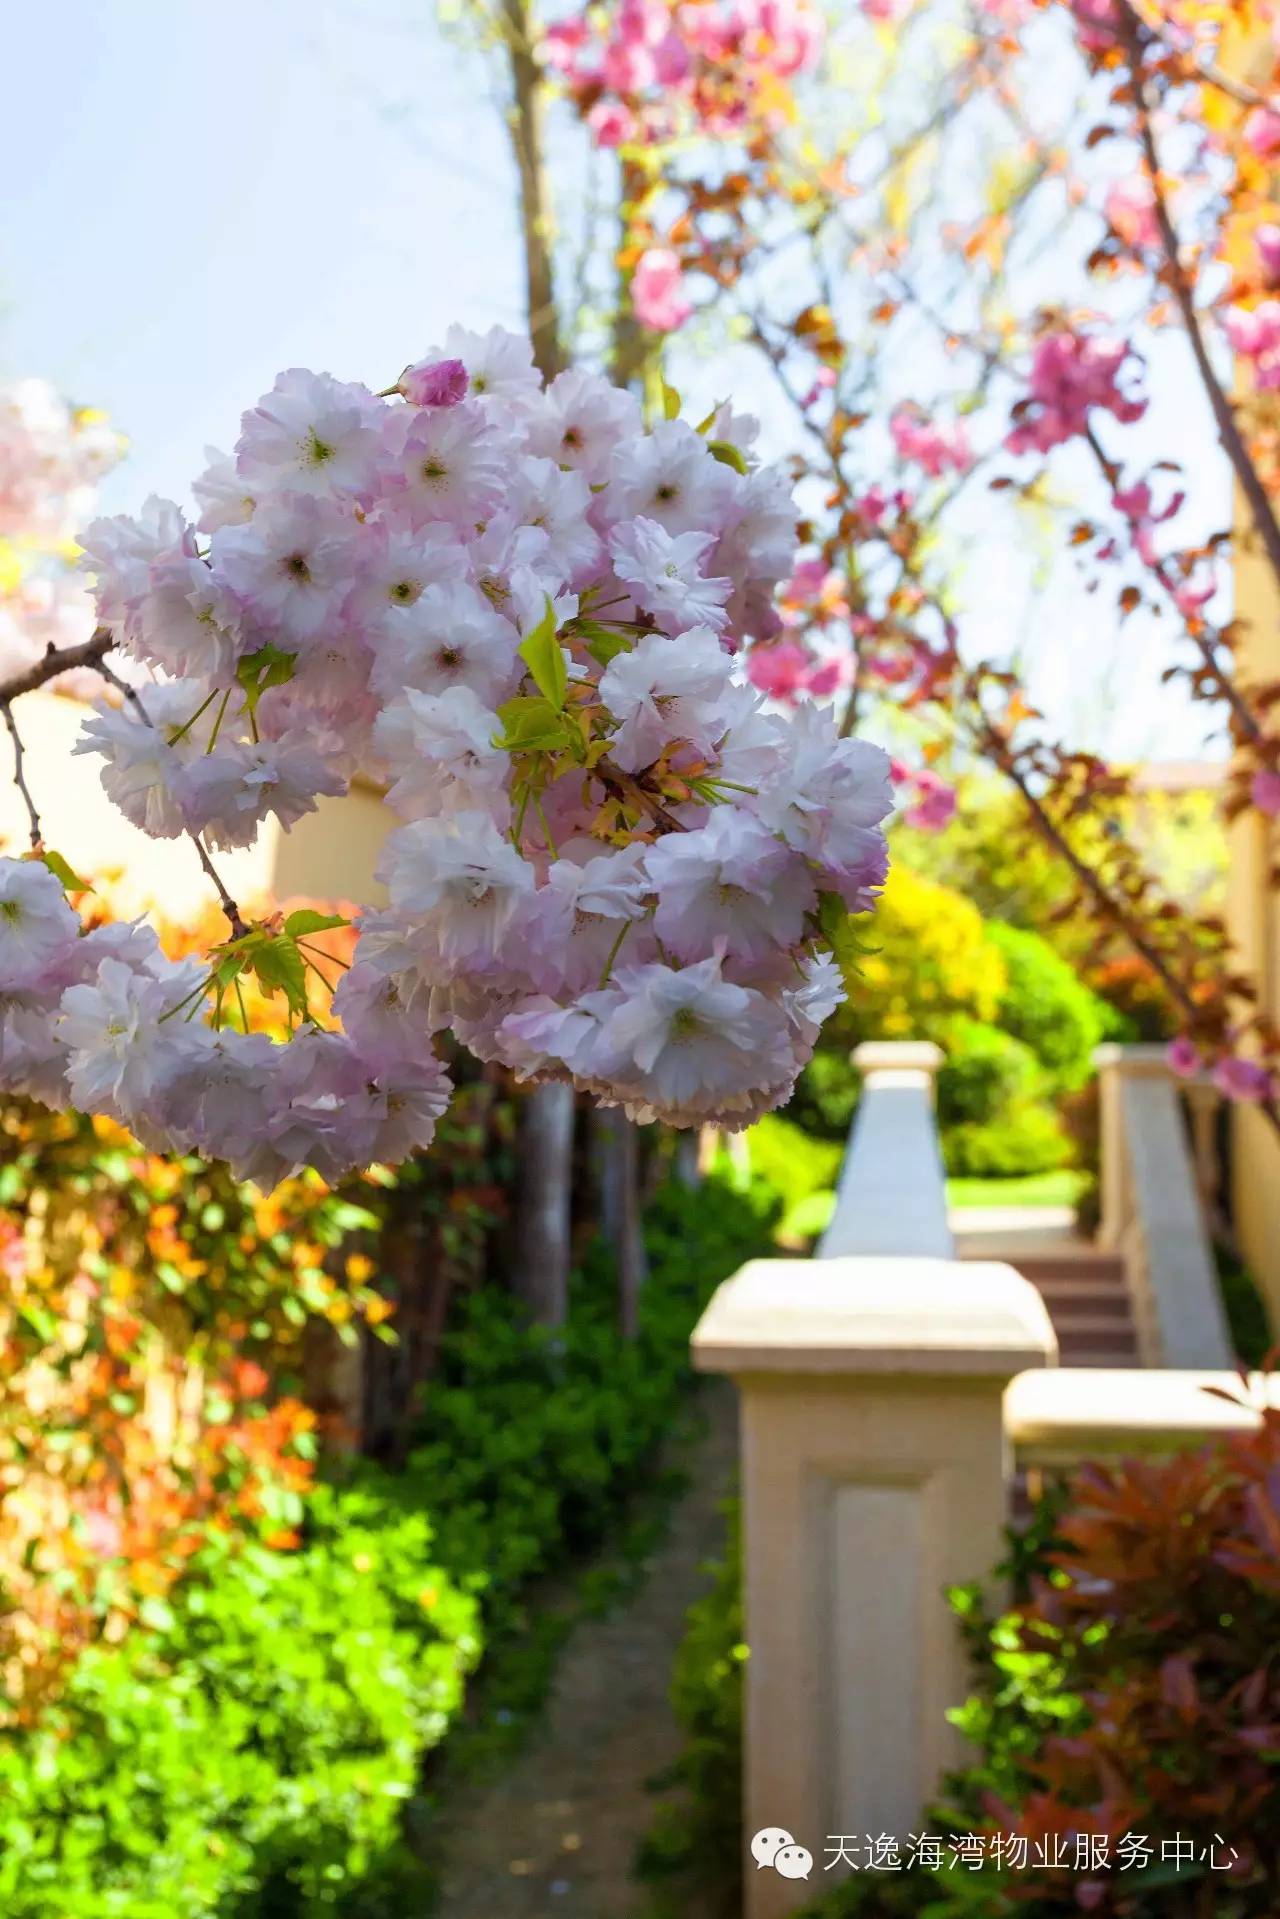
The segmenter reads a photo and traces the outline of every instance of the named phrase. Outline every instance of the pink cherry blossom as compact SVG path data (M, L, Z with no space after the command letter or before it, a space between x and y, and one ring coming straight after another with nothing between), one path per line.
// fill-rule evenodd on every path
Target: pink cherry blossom
M1251 361L1254 381L1261 392L1280 389L1280 301L1269 299L1250 309L1234 309L1226 315L1225 328L1229 342L1238 354Z
M1243 128L1243 138L1246 145L1257 158L1267 160L1275 158L1280 152L1280 115L1262 107L1255 107L1247 114Z
M1074 331L1063 331L1045 336L1036 347L1028 382L1028 397L1016 411L1016 423L1004 442L1012 453L1035 451L1043 453L1086 431L1091 410L1102 409L1124 424L1142 418L1147 402L1124 392L1118 381L1135 355L1128 344Z
M1203 1056L1194 1042L1187 1035L1180 1035L1170 1043L1167 1054L1169 1067L1175 1075L1185 1078L1195 1077L1204 1070Z
M384 394L292 368L246 416L232 456L211 455L200 483L201 530L164 500L82 535L99 615L153 679L123 708L105 704L85 723L76 751L99 759L105 796L149 835L244 847L269 818L285 831L364 771L382 777L402 822L386 841L380 873L391 903L360 918L352 967L333 995L333 1031L304 1021L286 1043L226 1023L200 961L168 962L144 925L83 931L52 873L36 863L0 859L0 1088L111 1114L155 1150L206 1153L266 1186L307 1164L327 1178L426 1146L449 1095L439 1033L529 1078L562 1077L639 1117L739 1127L786 1098L840 992L815 909L820 891L869 911L888 867L883 823L892 805L884 755L812 703L848 681L848 646L825 657L779 638L778 583L831 627L848 617L841 580L813 557L797 566L796 508L784 472L755 463L756 424L725 405L700 430L674 419L645 432L634 398L577 369L543 389L525 339L455 328ZM789 10L745 1L742 13L689 27L687 46L768 33L783 60L804 56ZM619 19L619 47L678 72L669 8L644 0ZM243 936L288 941L288 921ZM711 450L713 436L738 449L730 463ZM744 673L733 656L756 640Z
M454 406L465 398L469 383L468 371L460 358L427 361L405 369L400 378L398 389L411 404L419 406Z
M1265 767L1255 770L1250 785L1250 795L1253 805L1261 812L1270 817L1280 816L1280 772Z
M683 272L677 256L669 248L655 247L646 250L637 262L630 283L631 300L639 323L650 331L666 333L678 330L695 311L685 292Z
M1273 1096L1275 1088L1274 1076L1266 1067L1257 1062L1234 1055L1226 1055L1218 1060L1213 1070L1214 1083L1225 1097L1237 1103L1255 1103L1269 1101Z
M929 477L937 478L948 472L964 473L972 463L973 456L963 426L957 422L949 426L930 420L919 408L904 406L896 409L890 418L889 430L898 454L904 459L918 464Z
M1161 242L1153 195L1149 183L1143 175L1135 175L1126 180L1115 182L1109 187L1104 204L1106 218L1113 230L1128 247L1139 252L1157 247Z

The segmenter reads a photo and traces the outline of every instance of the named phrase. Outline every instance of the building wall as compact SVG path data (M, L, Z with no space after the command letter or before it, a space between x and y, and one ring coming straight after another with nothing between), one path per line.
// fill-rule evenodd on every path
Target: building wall
M86 880L101 876L111 882L112 898L122 912L132 914L153 908L174 921L193 916L209 902L213 891L186 839L153 840L129 824L102 792L98 756L74 756L72 748L86 709L77 701L43 691L23 698L16 710L26 751L26 776L42 819L46 844L60 852ZM385 897L373 876L383 839L392 821L375 788L363 785L343 800L321 799L318 810L286 833L270 821L251 849L217 855L217 868L234 896L242 901L303 895L376 904ZM30 830L21 797L8 776L7 739L0 733L0 839L9 853L26 850Z
M1262 1011L1280 1022L1280 893L1272 883L1271 870L1280 853L1274 825L1249 809L1230 828L1227 921L1242 967L1259 981ZM1232 1200L1242 1255L1266 1292L1274 1326L1280 1330L1280 1139L1258 1112L1238 1107L1232 1115ZM1280 600L1270 571L1251 537L1242 532L1238 539L1235 580L1236 614L1244 629L1239 651L1241 677L1253 681L1280 678ZM1237 505L1237 529L1248 527L1247 513Z

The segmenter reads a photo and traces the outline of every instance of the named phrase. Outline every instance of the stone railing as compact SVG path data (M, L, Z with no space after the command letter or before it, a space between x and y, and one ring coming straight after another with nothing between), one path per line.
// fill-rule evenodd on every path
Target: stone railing
M1205 1369L1229 1369L1233 1356L1204 1215L1204 1107L1197 1121L1202 1151L1194 1154L1176 1081L1170 1072L1163 1046L1105 1046L1098 1049L1101 1132L1102 1210L1098 1243L1125 1258L1141 1356L1147 1366ZM1204 1089L1194 1088L1192 1097L1201 1102Z
M857 1055L866 1079L832 1221L816 1259L754 1261L719 1289L693 1336L696 1367L733 1376L740 1393L746 1635L745 1830L784 1826L821 1861L825 1834L842 1832L907 1834L959 1745L945 1714L968 1690L964 1659L942 1591L952 1582L982 1577L1000 1555L1012 1456L1004 1431L1002 1396L1012 1377L1056 1359L1054 1332L1035 1288L1009 1267L954 1260L932 1102L936 1048L876 1046ZM751 1869L746 1906L751 1919L771 1919L812 1900L814 1885Z
M746 1919L779 1919L813 1900L829 1834L885 1834L906 1841L962 1747L945 1714L967 1696L970 1675L943 1589L953 1583L986 1578L1002 1553L1015 1467L1058 1469L1090 1456L1171 1449L1211 1433L1245 1429L1258 1415L1203 1390L1238 1384L1213 1342L1226 1337L1205 1294L1212 1278L1203 1233L1182 1191L1164 1190L1162 1213L1153 1188L1156 1165L1182 1180L1186 1139L1153 1071L1131 1073L1104 1056L1104 1152L1112 1151L1108 1223L1119 1245L1142 1261L1150 1313L1143 1355L1196 1350L1199 1372L1058 1370L1055 1335L1039 1293L1010 1266L954 1259L932 1103L935 1048L872 1046L857 1055L866 1079L830 1225L814 1260L756 1260L719 1288L692 1338L695 1366L736 1380L741 1418L745 1633L744 1833L782 1826L815 1857L810 1882L747 1863ZM1191 1249L1178 1255L1165 1221L1177 1221Z
M857 1047L852 1060L863 1076L862 1090L839 1180L834 1215L816 1250L820 1259L852 1254L954 1258L954 1244L947 1216L944 1173L933 1109L933 1080L944 1056L934 1044L868 1042Z
M1076 1467L1082 1460L1164 1455L1209 1439L1254 1430L1260 1423L1262 1405L1280 1405L1280 1375L1253 1375L1244 1380L1234 1371L1089 1369L1022 1374L1010 1383L1004 1402L1005 1431L1019 1464L1029 1470L1054 1472Z

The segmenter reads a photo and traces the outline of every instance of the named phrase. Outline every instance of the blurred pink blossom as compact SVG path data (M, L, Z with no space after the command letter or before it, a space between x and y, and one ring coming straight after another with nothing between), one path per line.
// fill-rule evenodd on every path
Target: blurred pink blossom
M632 302L638 321L649 331L667 333L682 327L694 310L684 291L684 277L678 258L669 248L649 248L642 254L633 272L630 289Z

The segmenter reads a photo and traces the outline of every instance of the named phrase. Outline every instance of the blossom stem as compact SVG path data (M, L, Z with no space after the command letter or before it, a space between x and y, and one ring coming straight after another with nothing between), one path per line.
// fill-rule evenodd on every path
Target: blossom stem
M218 689L214 688L207 696L200 706L183 725L170 735L167 743L171 746L175 745L188 734L218 695Z
M23 745L12 710L10 699L4 698L0 705L5 723L12 742L14 767L14 782L24 802L28 814L30 838L33 849L40 845L43 838L39 814L25 776L25 757Z
M622 927L612 944L599 980L599 989L603 989L608 983L616 959L623 943L631 927L632 921L628 919L623 921Z
M533 793L533 804L544 835L546 846L553 860L557 860L559 856L539 795Z
M227 688L224 692L221 705L215 718L209 741L206 748L206 756L214 751L223 721L231 695L231 689Z

